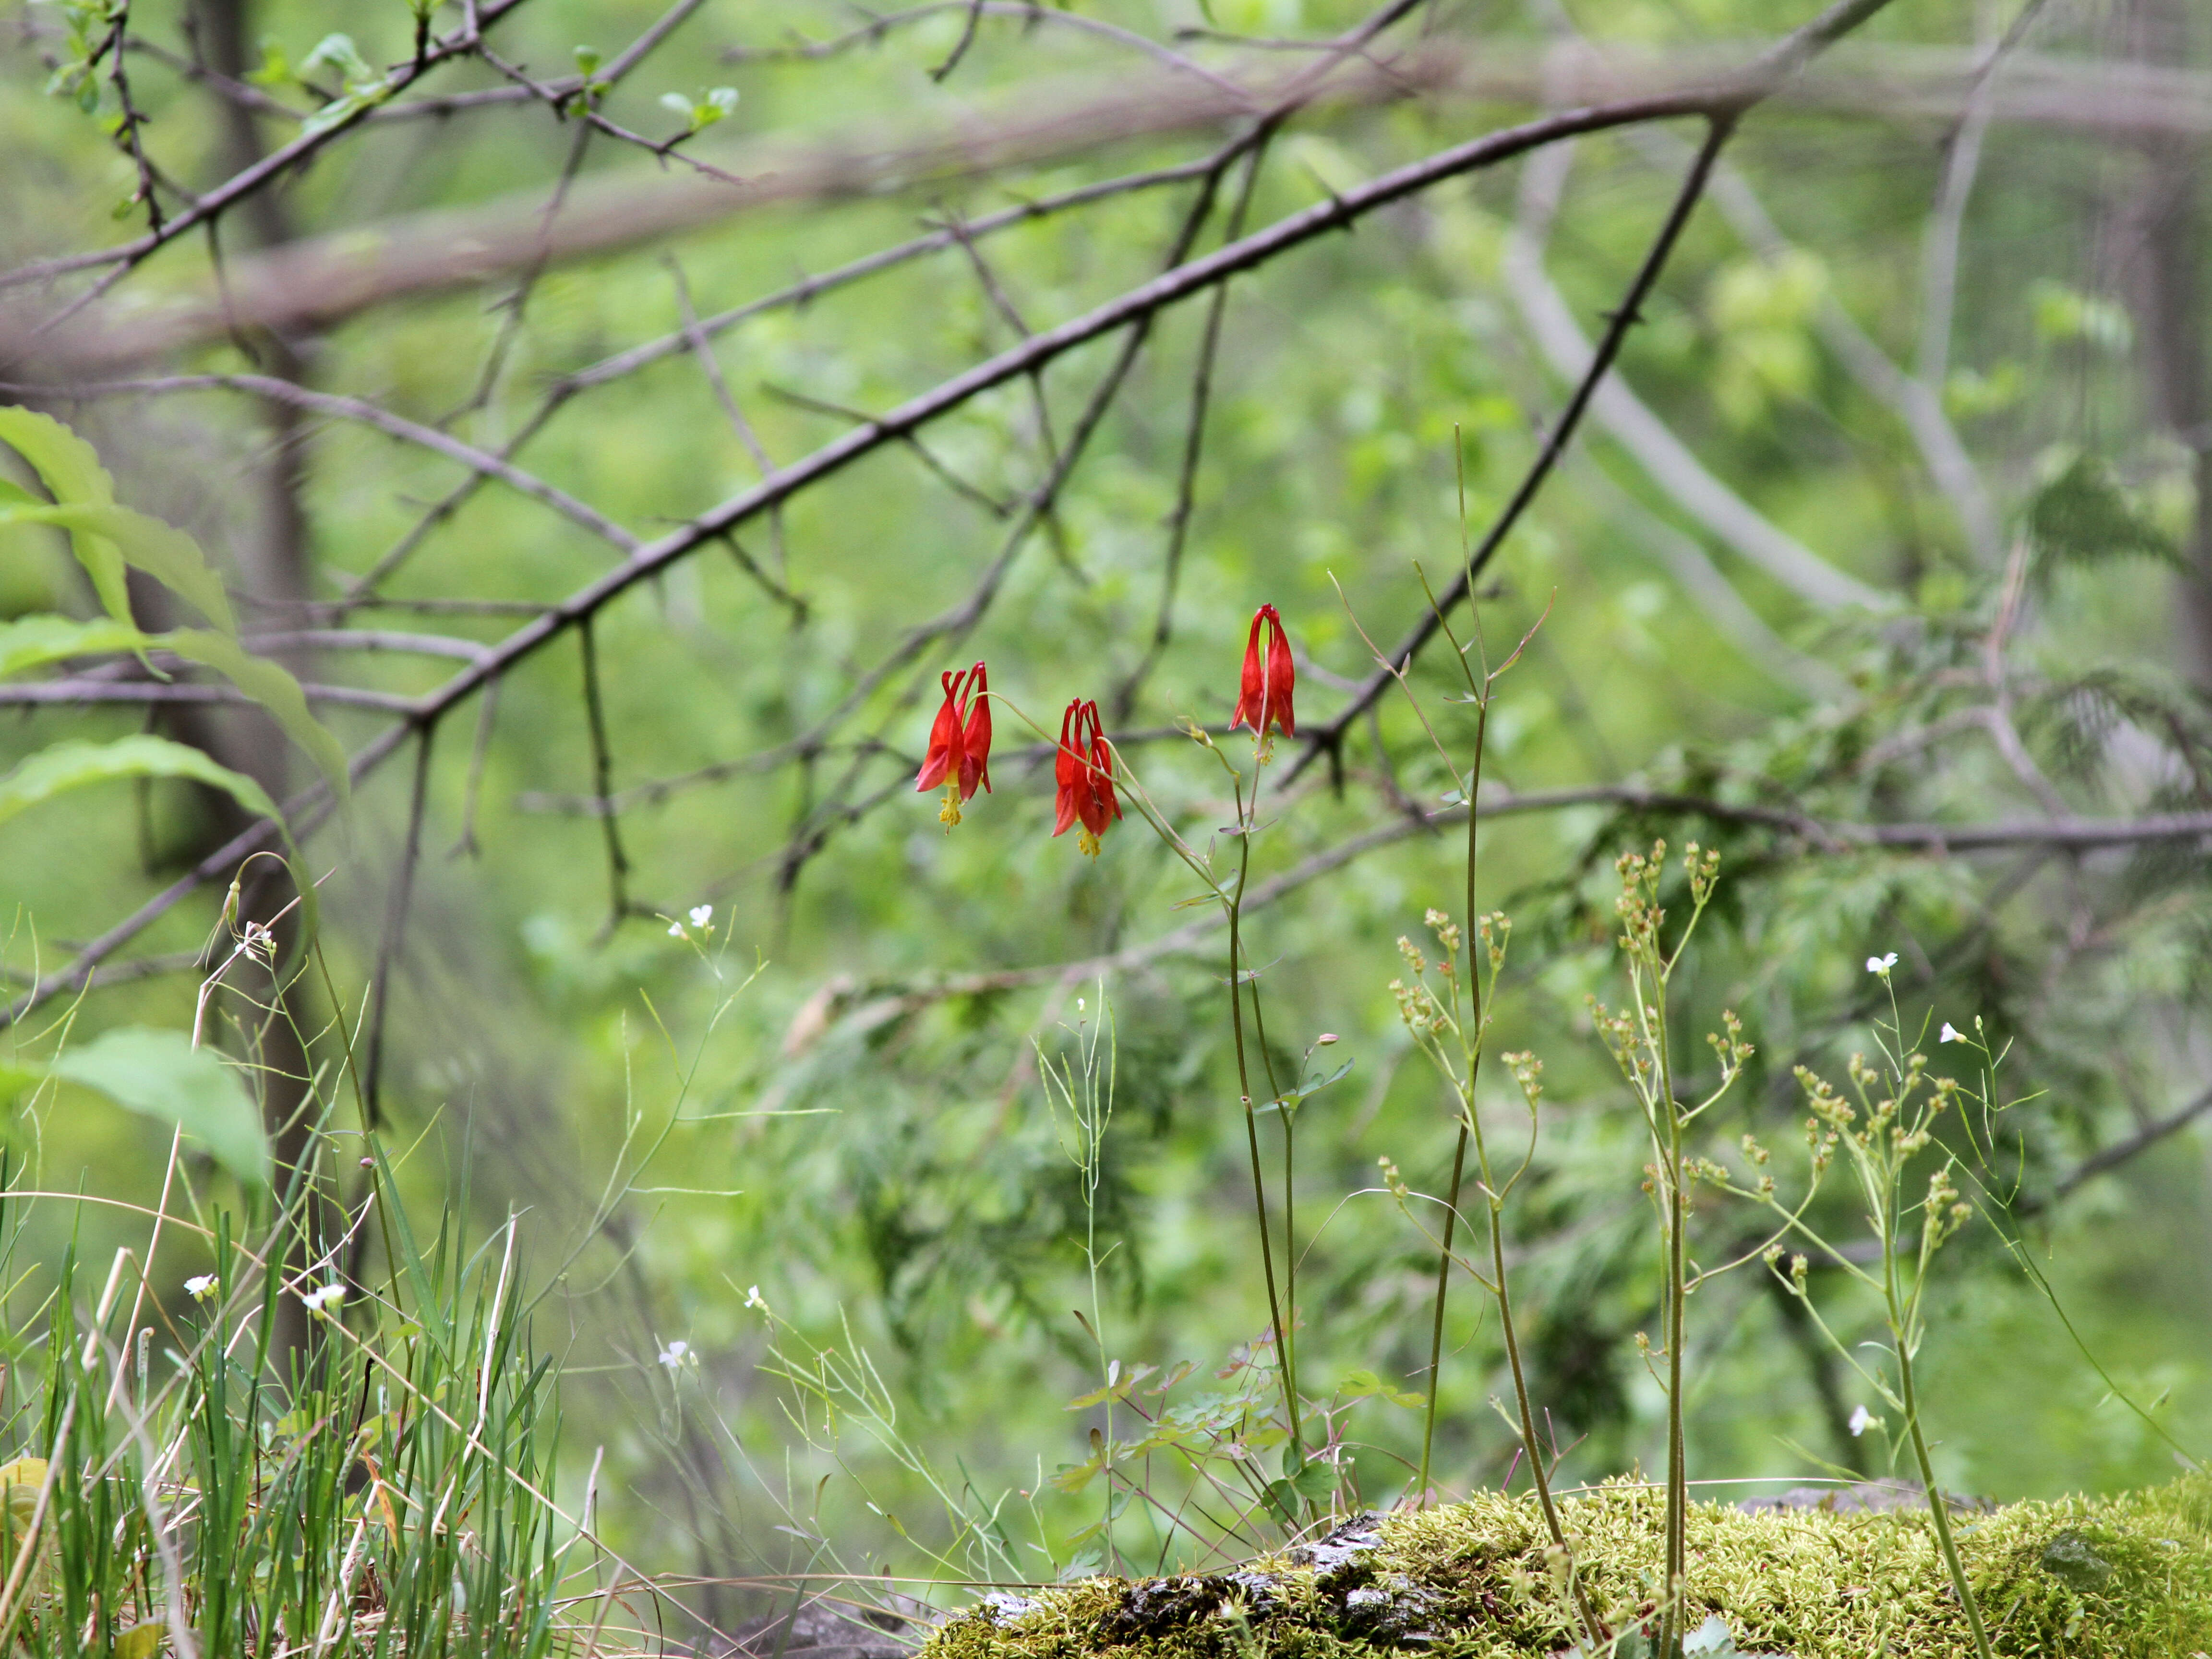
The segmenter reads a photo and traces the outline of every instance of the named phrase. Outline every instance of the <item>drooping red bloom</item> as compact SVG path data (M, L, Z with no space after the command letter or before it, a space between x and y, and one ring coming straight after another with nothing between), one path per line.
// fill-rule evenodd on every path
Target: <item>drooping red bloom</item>
M949 827L960 822L959 804L971 798L979 785L988 793L992 790L988 770L992 729L985 665L979 660L968 671L939 674L945 696L933 726L925 760L917 780L917 793L944 786L947 797L940 817Z
M1055 763L1056 796L1054 838L1079 822L1083 827L1078 843L1083 852L1096 856L1105 829L1122 816L1114 788L1112 754L1103 736L1097 703L1076 699L1066 709Z
M1248 726L1263 742L1271 726L1292 737L1297 733L1292 697L1296 677L1288 638L1276 608L1271 605L1262 605L1253 617L1242 669L1240 693L1231 729ZM1261 641L1263 625L1268 634L1263 654Z

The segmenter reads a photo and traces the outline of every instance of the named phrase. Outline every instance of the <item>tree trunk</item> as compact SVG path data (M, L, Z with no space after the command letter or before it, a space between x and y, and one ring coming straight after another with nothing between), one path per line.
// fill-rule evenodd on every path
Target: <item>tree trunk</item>
M283 1265L289 1276L305 1271L323 1238L329 1207L313 1187L313 1062L305 1040L319 1019L305 974L295 971L287 987L264 977L260 988L271 1011L248 1039L258 1060L262 1108L282 1189L297 1171L310 1188ZM270 443L257 483L254 519L237 550L241 585L252 608L274 613L288 627L303 623L297 605L311 596L311 528L303 502L309 462L302 412L285 404L266 400L260 412ZM271 720L256 709L180 708L177 733L225 765L250 775L281 801L291 780L285 741ZM195 49L208 68L235 82L256 66L252 0L194 0L188 21ZM225 252L281 244L294 234L282 185L250 194L221 226ZM266 149L255 112L217 94L223 172L232 174L260 161ZM267 874L241 893L241 917L268 924L295 897L292 879L262 860ZM295 1295L279 1298L275 1357L281 1373L307 1342L308 1317ZM243 343L259 357L262 371L296 383L305 380L305 364L292 343L264 334ZM225 796L213 800L218 842L245 826L240 808ZM280 966L294 956L298 941L295 915L277 927ZM307 673L304 653L284 659L295 676Z
M2208 222L2201 172L2207 156L2202 141L2178 132L2144 138L2134 187L2117 192L2105 230L2106 263L2134 313L2151 411L2194 457L2195 508L2183 550L2187 565L2179 575L2177 611L2183 665L2199 686L2212 690L2212 380L2208 380L2204 269ZM2204 29L2197 0L2124 0L2112 16L2110 49L2117 55L2169 68L2191 63Z

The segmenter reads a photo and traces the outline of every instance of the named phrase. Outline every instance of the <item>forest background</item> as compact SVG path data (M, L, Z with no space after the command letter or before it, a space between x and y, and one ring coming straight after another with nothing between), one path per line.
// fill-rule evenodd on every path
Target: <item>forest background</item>
M1223 950L1181 866L1133 821L1092 860L1051 837L1049 720L1066 697L1092 697L1164 812L1195 841L1231 822L1219 769L1177 729L1219 732L1262 603L1279 608L1297 657L1300 728L1265 767L1245 928L1293 1066L1326 1031L1352 1068L1301 1106L1297 1182L1308 1391L1346 1407L1346 1458L1387 1502L1421 1431L1434 1250L1376 1173L1440 1190L1453 1121L1397 1018L1398 939L1450 901L1452 784L1354 617L1388 648L1547 455L1596 342L1620 335L1619 368L1478 577L1486 636L1502 651L1543 619L1489 717L1482 899L1517 922L1499 1043L1547 1064L1536 1168L1512 1222L1533 1386L1566 1451L1564 1480L1655 1467L1660 1395L1635 1335L1652 1326L1660 1266L1639 1224L1644 1150L1583 999L1613 975L1613 854L1660 835L1723 850L1722 892L1685 977L1686 1030L1733 1006L1759 1050L1723 1130L1781 1140L1802 1114L1792 1067L1838 1070L1879 1011L1883 955L1909 1022L2005 1048L2002 1160L2015 1223L2102 1375L1987 1228L1947 1256L1922 1384L1947 1485L2001 1499L2161 1480L2211 1437L2212 370L2203 147L2212 131L2212 30L2185 0L1903 0L1822 52L1729 134L1699 191L1695 97L1814 13L1765 0L945 0L877 15L818 3L31 3L0 33L0 313L7 398L65 419L98 447L120 500L188 530L226 574L247 641L307 682L314 710L356 757L349 804L215 679L145 673L128 653L0 684L10 763L51 744L155 730L199 747L287 798L319 879L327 983L212 1003L214 1041L252 1056L263 1110L280 1123L339 1042L363 1044L366 1093L410 1204L459 1206L471 1237L515 1235L532 1336L558 1363L562 1484L633 1561L708 1578L810 1568L927 1574L975 1513L994 1509L1032 1577L1104 1559L1082 1468L1098 1360L1234 1389L1267 1328L1220 994ZM258 831L225 798L180 780L118 781L0 823L15 1053L131 1025L191 1028L237 856ZM1855 1408L1873 1407L1800 1313L1755 1271L1718 1283L1700 1307L1690 1434L1700 1472L1753 1478L1888 1472ZM143 1122L64 1089L14 1127L42 1188L153 1205L169 1142ZM1510 1480L1494 1321L1471 1291L1451 1304L1436 1467L1449 1489ZM913 787L942 668L988 662L1000 713L994 787L949 832ZM1650 116L1378 191L1390 171L1550 111L1646 100ZM55 532L0 530L0 613L93 616L97 602ZM1094 1182L1046 1089L1076 1036L1110 1028L1114 1113ZM1133 307L1063 349L1051 331L1161 272L1286 224L1233 278ZM103 1261L136 1224L54 1205L19 1223L21 1309L70 1239ZM787 1407L810 1362L859 1379L834 1423ZM1449 743L1465 743L1440 647L1412 659ZM888 426L876 419L989 360L998 382ZM1812 1264L1815 1297L1848 1336L1872 1309ZM173 1241L155 1274L173 1306L206 1268ZM1617 310L1665 226L1679 225L1632 317Z

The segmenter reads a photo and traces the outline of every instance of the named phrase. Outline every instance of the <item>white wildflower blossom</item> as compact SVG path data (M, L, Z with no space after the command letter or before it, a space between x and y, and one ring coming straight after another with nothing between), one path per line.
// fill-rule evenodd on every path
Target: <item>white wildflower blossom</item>
M702 928L708 927L712 916L714 907L710 904L702 904L690 908L688 914L690 921L694 927Z
M1870 957L1866 961L1866 969L1869 973L1887 977L1899 958L1894 951L1879 957Z
M680 1366L689 1362L690 1345L685 1340L675 1340L666 1345L658 1355L658 1361L672 1373Z
M306 1292L301 1297L302 1305L312 1314L327 1314L334 1316L337 1308L343 1304L347 1294L345 1285L334 1282Z
M220 1290L220 1279L212 1273L190 1277L185 1282L184 1289L197 1301L205 1301Z
M1939 1036L1939 1041L1943 1042L1965 1042L1968 1040L1966 1036L1946 1020L1942 1024Z

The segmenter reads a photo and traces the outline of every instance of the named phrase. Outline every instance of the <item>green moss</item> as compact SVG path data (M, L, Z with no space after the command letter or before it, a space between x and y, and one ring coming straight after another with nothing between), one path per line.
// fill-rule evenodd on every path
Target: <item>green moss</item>
M1395 1648L1468 1659L1525 1659L1571 1647L1576 1632L1534 1505L1527 1500L1485 1494L1459 1505L1386 1518L1342 1547L1261 1559L1237 1574L1136 1582L1099 1577L957 1615L941 1629L921 1659L1343 1659ZM1954 1528L1999 1653L2063 1659L2192 1659L2212 1651L2212 1479L2196 1475L2163 1488L2110 1498L2021 1504L1955 1516ZM1810 1659L1950 1659L1972 1647L1923 1510L1846 1513L1807 1509L1756 1512L1704 1504L1690 1520L1692 1622L1718 1613L1741 1650ZM1651 1609L1662 1552L1662 1495L1649 1487L1620 1481L1567 1503L1565 1517L1595 1604L1624 1630Z

